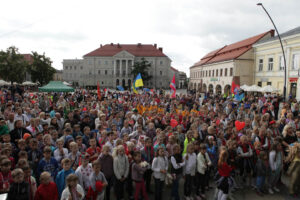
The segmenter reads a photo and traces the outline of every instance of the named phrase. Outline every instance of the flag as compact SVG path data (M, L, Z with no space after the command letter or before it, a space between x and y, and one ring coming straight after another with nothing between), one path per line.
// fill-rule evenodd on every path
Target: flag
M118 90L123 91L124 91L124 88L120 85L118 85L117 88Z
M176 88L175 77L175 73L173 76L172 82L170 83L170 87L173 92L172 96L170 97L175 98L176 96Z
M99 101L101 98L100 87L99 80L97 83L97 94Z
M143 83L143 81L140 72L136 77L134 81L134 86L135 88L144 86Z
M238 94L238 91L240 87L238 84L237 85L233 79L231 87L231 93L235 95Z
M135 94L139 94L138 93L136 89L132 83L132 89Z
M245 95L244 93L241 94L237 93L237 95L236 93L234 98L236 99L234 100L241 101L244 99Z

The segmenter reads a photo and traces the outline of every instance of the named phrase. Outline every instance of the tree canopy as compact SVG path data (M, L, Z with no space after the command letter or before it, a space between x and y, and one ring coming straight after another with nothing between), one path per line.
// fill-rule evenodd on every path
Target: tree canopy
M147 70L151 67L151 63L150 63L146 60L144 59L146 58L142 58L140 62L135 62L133 66L133 71L132 69L131 73L134 77L135 78L139 72L140 73L141 73L143 81L145 82L150 80L152 77L152 76L148 74Z
M23 55L19 54L18 50L16 47L12 46L5 51L0 51L0 77L6 81L13 83L13 82L22 83L24 79L27 68L28 70L29 63L25 60Z
M56 71L52 66L51 67L52 61L51 62L50 58L46 57L45 54L41 55L36 52L32 52L32 58L33 60L32 64L29 65L28 71L31 75L31 78L33 82L36 82L37 81L42 85L46 84L53 79L53 76Z

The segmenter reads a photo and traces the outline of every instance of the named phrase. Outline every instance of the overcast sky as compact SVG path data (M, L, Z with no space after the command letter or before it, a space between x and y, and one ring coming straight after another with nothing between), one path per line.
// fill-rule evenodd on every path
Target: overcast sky
M296 27L300 25L300 0L294 0L162 0L90 0L84 1L50 0L46 1L30 0L23 1L11 0L1 2L0 23L0 49L4 50L12 45L19 48L20 53L29 53L33 51L44 53L50 57L56 69L62 69L62 60L80 58L85 54L97 48L102 44L114 43L127 44L152 44L157 43L159 47L163 47L163 51L172 61L172 66L189 74L189 67L210 51L214 50L228 44L268 31L273 27L267 16L260 7L256 6L256 2L262 2L269 12L281 33Z

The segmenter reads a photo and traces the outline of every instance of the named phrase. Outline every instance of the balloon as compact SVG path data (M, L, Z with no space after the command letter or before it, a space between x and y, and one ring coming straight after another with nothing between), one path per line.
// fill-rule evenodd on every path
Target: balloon
M237 120L236 122L235 120L235 126L237 130L238 131L242 130L245 126L245 122L241 122Z
M170 124L173 128L177 126L178 124L178 123L175 119L171 119Z

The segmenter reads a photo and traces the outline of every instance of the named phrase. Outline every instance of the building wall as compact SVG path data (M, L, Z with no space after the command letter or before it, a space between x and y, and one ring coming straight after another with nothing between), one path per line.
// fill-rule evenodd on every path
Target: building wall
M284 73L282 52L280 44L278 40L274 40L269 42L257 44L253 47L255 47L255 84L265 86L269 84L279 89L281 94L283 93L284 79ZM288 78L298 78L298 72L300 65L299 66L300 60L300 34L292 36L282 38L286 57L287 73L287 94L290 94L291 90L291 84ZM299 80L296 82L298 86L296 91L297 98L299 101L300 97ZM268 66L269 62L269 58L273 58L273 69L269 70ZM259 69L259 61L263 59L262 70ZM295 62L297 59L298 56L298 62Z
M125 51L123 51L111 57L85 57L82 59L77 59L63 60L63 78L65 81L74 83L80 86L96 86L99 80L100 87L116 88L118 80L119 85L123 85L123 79L125 82L125 87L129 87L133 80L131 73L131 67L133 66L134 62L141 61L142 57L136 57ZM144 83L145 87L154 88L168 88L170 81L168 78L171 73L170 68L171 64L171 60L167 57L146 57L144 58L152 64L151 68L147 71L153 78L149 81Z

